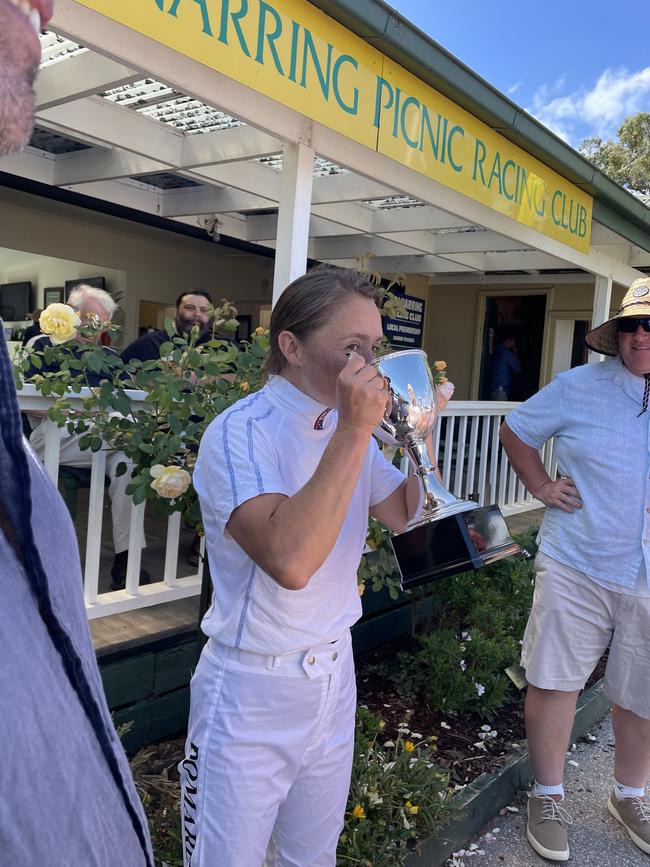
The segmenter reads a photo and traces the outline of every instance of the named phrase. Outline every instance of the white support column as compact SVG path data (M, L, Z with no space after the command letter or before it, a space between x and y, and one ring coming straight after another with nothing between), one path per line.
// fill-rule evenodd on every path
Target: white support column
M609 317L609 313L611 304L612 278L599 275L595 277L592 323L592 329L606 321ZM588 363L595 363L603 360L603 356L597 352L589 351Z
M288 144L283 147L283 167L278 218L273 293L273 305L290 282L305 273L308 247L313 177L314 151L310 146L300 144Z

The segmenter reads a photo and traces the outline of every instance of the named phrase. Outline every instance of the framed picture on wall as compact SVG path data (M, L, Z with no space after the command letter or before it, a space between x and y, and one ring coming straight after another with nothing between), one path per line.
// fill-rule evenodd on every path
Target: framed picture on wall
M64 287L50 287L44 289L44 299L43 306L46 307L52 303L62 303L64 299Z

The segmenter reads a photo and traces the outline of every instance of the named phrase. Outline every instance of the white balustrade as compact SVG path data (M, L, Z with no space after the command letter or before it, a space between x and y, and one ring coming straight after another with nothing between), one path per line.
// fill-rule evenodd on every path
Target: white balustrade
M538 508L542 505L527 492L516 476L498 439L498 431L502 420L519 404L512 402L450 401L437 423L433 439L445 486L457 496L475 500L480 506L497 502L506 516ZM140 586L141 547L144 537L145 502L132 509L125 590L100 590L100 564L103 511L107 494L105 487L106 451L92 452L87 521L87 535L85 547L84 596L89 618L97 618L200 594L203 563L195 574L179 577L178 563L182 521L180 513L174 513L167 520L164 558L150 584ZM57 482L59 475L60 429L52 422L46 419L41 423L47 426L44 464L46 472ZM52 400L41 396L33 385L27 383L19 393L19 404L22 412L44 412L52 405ZM544 463L552 478L557 468L553 442L548 442L541 452ZM128 391L133 404L142 403L145 392ZM72 405L79 404L89 393L85 390L69 399ZM205 550L205 539L201 540L201 556ZM407 461L402 461L402 470L406 469Z

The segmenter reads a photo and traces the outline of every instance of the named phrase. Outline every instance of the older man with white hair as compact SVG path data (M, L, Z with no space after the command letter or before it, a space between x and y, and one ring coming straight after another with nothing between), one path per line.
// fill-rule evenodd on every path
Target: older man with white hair
M109 495L111 502L113 539L115 556L111 571L111 590L123 589L125 584L128 554L130 522L133 503L126 490L131 478L132 463L121 450L108 449L106 461L106 473L110 480ZM70 293L68 304L76 310L83 324L100 323L109 323L116 311L118 305L107 291L81 284ZM82 434L70 434L66 428L60 428L60 466L80 468L90 468L92 461L92 451L81 449L79 444ZM45 428L40 417L30 414L29 421L33 428L30 438L30 444L40 459L44 460L45 448ZM41 350L52 344L48 335L41 335L34 339L31 345L32 352ZM91 386L99 385L104 377L87 369L86 376ZM56 366L44 364L38 371L34 368L27 373L28 378L36 373L55 372ZM101 328L97 328L94 337L77 337L78 341L100 340ZM143 568L140 574L140 583L148 583L150 576ZM120 463L126 463L128 471L118 477L117 470ZM103 346L104 352L116 355L112 349Z

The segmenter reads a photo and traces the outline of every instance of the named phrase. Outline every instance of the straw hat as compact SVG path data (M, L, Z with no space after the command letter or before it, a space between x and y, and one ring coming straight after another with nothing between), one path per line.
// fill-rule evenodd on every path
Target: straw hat
M588 348L606 355L615 356L619 354L618 331L617 320L623 318L650 318L650 277L644 277L634 281L625 295L622 303L615 316L587 333L584 339Z

